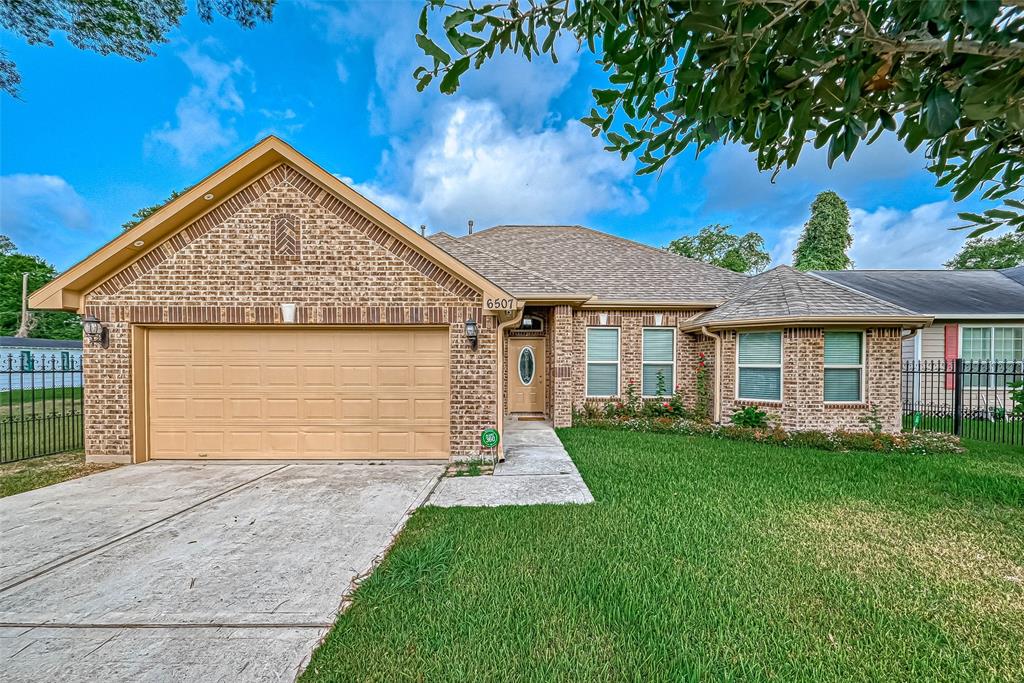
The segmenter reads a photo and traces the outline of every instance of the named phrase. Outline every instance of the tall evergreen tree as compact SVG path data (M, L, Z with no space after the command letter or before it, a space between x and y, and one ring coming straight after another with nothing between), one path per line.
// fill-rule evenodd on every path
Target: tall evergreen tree
M821 270L843 270L852 268L854 264L846 253L852 244L851 221L849 209L845 201L833 191L824 191L817 196L811 207L811 217L804 226L803 232L794 253L794 267L800 271Z

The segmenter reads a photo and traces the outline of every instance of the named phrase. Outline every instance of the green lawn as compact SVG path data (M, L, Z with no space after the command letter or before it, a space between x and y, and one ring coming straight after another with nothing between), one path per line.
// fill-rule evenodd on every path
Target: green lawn
M302 681L485 680L534 681L563 680L1023 680L1024 672L1024 451L972 441L970 456L893 456L832 453L690 437L569 429L559 433L597 499L591 506L419 510L380 569L358 590L354 602L313 657Z
M0 498L80 477L115 467L118 465L86 463L84 454L79 452L40 457L18 462L0 465Z
M1010 416L1005 420L1000 421L969 419L964 419L962 423L963 435L968 438L997 443L1004 443L1024 446L1024 417ZM923 415L918 429L949 433L953 433L953 417L940 417ZM903 419L903 426L905 431L911 431L913 427L913 416L907 414Z

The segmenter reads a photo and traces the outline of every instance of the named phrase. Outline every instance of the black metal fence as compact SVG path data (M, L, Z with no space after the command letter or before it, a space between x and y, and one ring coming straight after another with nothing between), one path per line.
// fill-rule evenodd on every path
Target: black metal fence
M924 430L945 432L968 438L1003 443L1024 445L1024 415L1019 412L1013 398L1013 384L1024 380L1024 361L970 361L957 360L906 361L903 366L901 387L904 427L908 430Z
M0 464L84 448L83 404L83 379L81 358L74 354L36 354L26 357L9 355L0 358Z

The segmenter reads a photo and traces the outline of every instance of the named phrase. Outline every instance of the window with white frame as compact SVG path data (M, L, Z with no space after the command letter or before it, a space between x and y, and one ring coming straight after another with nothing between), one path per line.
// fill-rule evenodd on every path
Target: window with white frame
M607 327L592 327L587 329L587 339L586 392L588 397L609 397L619 395L619 329Z
M675 330L671 328L645 328L643 332L642 351L642 393L644 397L653 397L672 394L674 390L675 350Z
M750 400L773 401L781 401L782 393L782 333L778 331L739 333L738 338L737 367L737 398Z
M960 357L966 362L985 363L985 362L1008 363L1024 361L1024 326L966 326L961 329ZM990 383L1000 386L1005 382L1006 376L999 371L990 374L987 367L983 365L972 367L968 364L964 377L966 386L984 386L987 378Z
M863 401L864 347L864 334L858 331L829 331L824 334L825 359L824 364L824 401L833 403L858 402Z

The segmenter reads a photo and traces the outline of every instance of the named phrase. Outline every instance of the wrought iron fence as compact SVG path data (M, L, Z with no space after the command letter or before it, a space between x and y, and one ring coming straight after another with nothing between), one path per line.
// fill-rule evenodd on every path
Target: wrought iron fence
M1024 445L1024 408L1019 408L1013 399L1013 384L1024 381L1024 361L968 361L957 359L952 360L906 361L903 366L901 386L904 428L945 432L968 438L1003 443Z
M81 359L72 354L36 354L25 359L10 354L0 358L0 464L83 448L84 438L83 407L83 377Z

